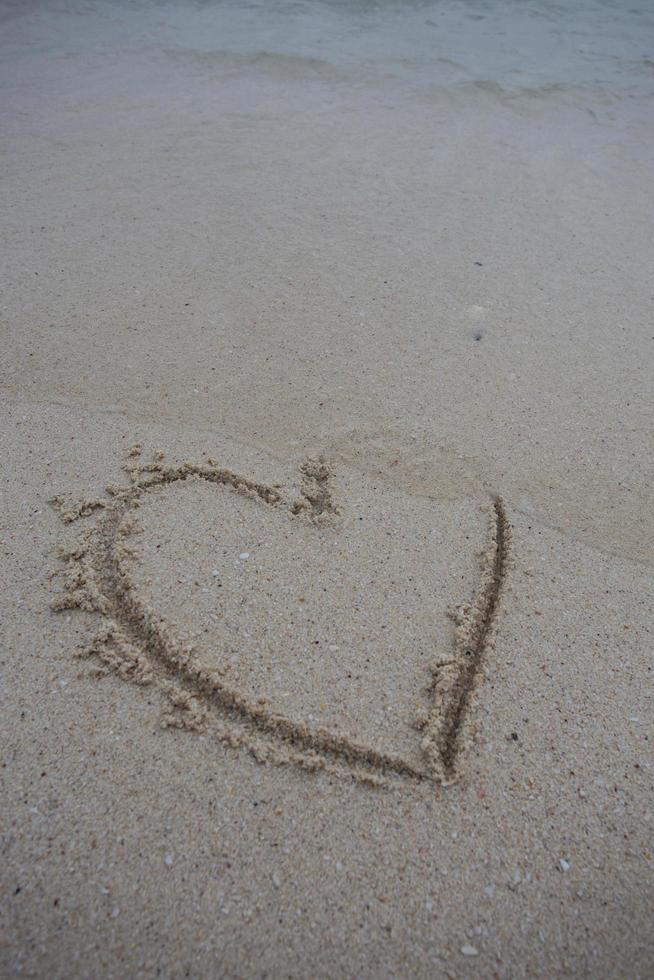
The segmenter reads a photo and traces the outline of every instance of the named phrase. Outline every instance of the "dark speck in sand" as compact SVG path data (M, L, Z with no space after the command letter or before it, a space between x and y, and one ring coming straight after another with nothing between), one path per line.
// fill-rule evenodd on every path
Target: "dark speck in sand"
M474 264L477 266L482 267L483 265L483 263L479 261L475 261Z
M476 332L474 335L474 340L478 342L481 341L483 334L480 332Z

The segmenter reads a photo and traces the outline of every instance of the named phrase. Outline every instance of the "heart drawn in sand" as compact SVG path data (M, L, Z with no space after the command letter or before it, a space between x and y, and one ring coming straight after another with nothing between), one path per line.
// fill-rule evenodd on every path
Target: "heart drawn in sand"
M299 495L241 477L210 460L204 463L128 465L130 484L108 488L108 496L69 506L59 497L52 501L66 523L88 516L95 522L65 554L64 590L53 603L54 610L81 608L100 617L100 627L81 655L98 657L102 674L111 671L134 683L158 687L167 701L166 725L211 733L230 746L246 748L262 761L333 771L375 784L395 779L453 781L465 738L465 723L490 647L507 565L509 527L501 498L485 508L490 529L480 568L474 566L475 539L480 543L479 508L416 498L357 475L334 472L323 458L303 463ZM471 603L456 606L457 591L474 576ZM456 622L453 637L444 620L449 606Z

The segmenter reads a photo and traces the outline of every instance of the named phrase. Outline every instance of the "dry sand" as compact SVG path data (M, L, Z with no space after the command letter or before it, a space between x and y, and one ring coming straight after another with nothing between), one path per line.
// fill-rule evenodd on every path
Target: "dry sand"
M651 320L653 115L652 10L613 3L340 4L66 3L3 3L0 40L3 144L2 525L2 975L34 977L650 977L654 974L652 680L654 339Z

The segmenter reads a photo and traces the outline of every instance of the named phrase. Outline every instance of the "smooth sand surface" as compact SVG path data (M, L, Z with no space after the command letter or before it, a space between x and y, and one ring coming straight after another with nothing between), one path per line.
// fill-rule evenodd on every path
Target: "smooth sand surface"
M50 978L651 977L654 973L652 680L654 332L652 327L654 19L646 4L580 3L106 3L46 2L0 5L3 159L2 500L2 975Z

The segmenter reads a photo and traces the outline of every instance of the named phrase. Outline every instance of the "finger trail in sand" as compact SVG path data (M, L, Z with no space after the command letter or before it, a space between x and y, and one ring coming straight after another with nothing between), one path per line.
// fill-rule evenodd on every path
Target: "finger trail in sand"
M108 487L108 497L66 506L59 497L52 501L66 523L96 514L96 525L83 534L77 546L61 555L66 567L64 590L52 604L55 611L78 608L100 615L102 625L81 655L98 658L105 669L140 685L156 684L170 706L163 720L165 726L210 732L228 746L247 748L257 759L277 765L294 764L309 770L325 770L374 784L400 779L452 782L457 776L468 715L487 651L492 643L498 607L506 574L510 532L502 499L494 499L490 541L483 555L481 587L474 605L458 610L453 658L432 666L432 709L418 724L424 729L421 744L425 765L420 768L397 755L381 751L329 730L289 719L231 685L220 666L208 667L195 661L193 648L179 642L170 624L140 597L129 568L135 555L129 541L136 528L136 513L143 498L180 482L203 481L249 497L264 507L283 510L290 519L322 523L335 520L340 513L330 487L331 471L323 457L302 464L301 500L287 501L278 489L241 477L213 462L167 466L159 460L146 465L129 464L130 485Z

